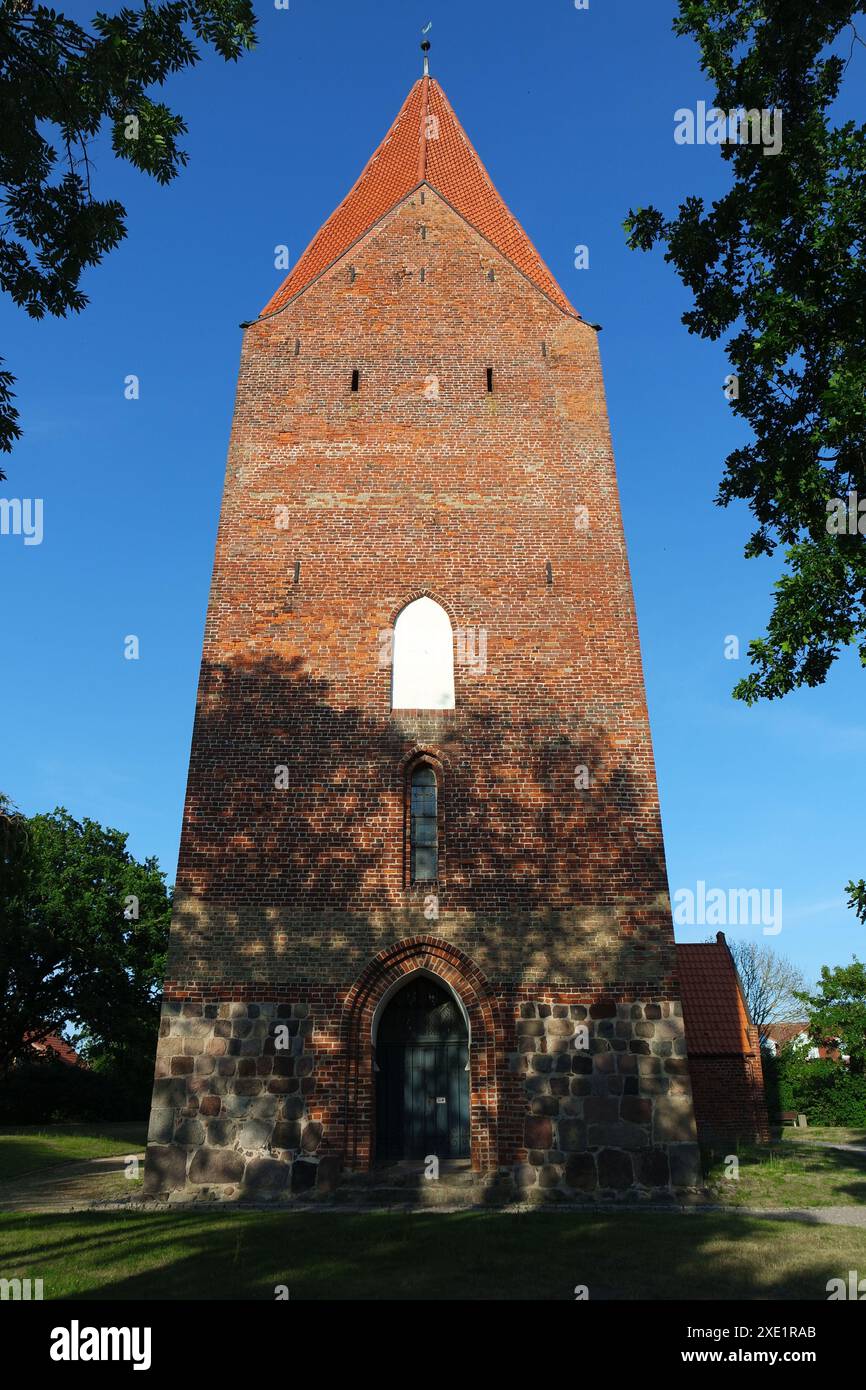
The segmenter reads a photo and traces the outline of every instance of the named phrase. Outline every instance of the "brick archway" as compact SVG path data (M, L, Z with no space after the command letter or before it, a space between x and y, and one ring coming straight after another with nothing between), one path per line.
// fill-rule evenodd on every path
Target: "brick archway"
M407 590L396 606L392 608L389 619L389 625L393 628L396 621L405 608L418 599L424 597L429 598L445 611L452 625L452 629L459 625L457 615L449 599L444 596L436 590L427 585Z
M498 1091L496 1067L496 1034L500 1035L488 986L480 971L466 954L445 941L431 936L410 937L378 953L351 988L344 1004L341 1031L346 1060L345 1107L344 1111L345 1163L349 1169L367 1171L374 1160L375 1112L372 1029L374 1016L381 999L403 978L421 969L440 978L451 988L465 1009L470 1027L470 1151L473 1170L486 1171L498 1165Z

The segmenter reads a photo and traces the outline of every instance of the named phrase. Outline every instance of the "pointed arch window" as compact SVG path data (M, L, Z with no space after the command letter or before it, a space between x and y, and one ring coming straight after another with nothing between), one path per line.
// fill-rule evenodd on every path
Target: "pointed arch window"
M440 605L425 595L411 602L400 612L394 625L392 655L392 709L453 709L455 705L453 633L449 616Z
M415 766L410 779L410 876L413 883L435 882L438 878L439 837L438 832L438 784L435 769L429 764L423 763Z

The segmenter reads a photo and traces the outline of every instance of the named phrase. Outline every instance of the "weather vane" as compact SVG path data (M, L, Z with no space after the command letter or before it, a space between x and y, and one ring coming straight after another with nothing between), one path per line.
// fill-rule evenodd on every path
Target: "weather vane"
M424 55L424 63L423 72L425 77L429 75L429 63L428 56L431 45L429 39L423 38L420 46ZM422 35L427 35L432 27L432 21L430 21L422 31Z

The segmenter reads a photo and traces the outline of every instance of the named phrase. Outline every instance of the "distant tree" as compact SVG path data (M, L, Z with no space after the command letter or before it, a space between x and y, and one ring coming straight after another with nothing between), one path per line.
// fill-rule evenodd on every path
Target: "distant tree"
M849 882L846 889L850 894L848 906L854 909L856 915L862 923L866 923L866 880L862 879Z
M799 993L806 986L802 971L787 958L775 952L772 948L743 940L728 943L737 968L752 1020L757 1027L761 1045L765 1045L769 1024L789 1017L798 1007Z
M187 128L182 118L148 95L148 89L200 61L194 38L212 47L225 60L235 60L255 43L255 19L252 0L179 0L122 7L115 14L97 13L89 28L32 0L4 0L0 7L0 199L5 211L0 228L0 287L33 318L79 312L89 301L79 285L83 269L98 262L126 236L125 210L118 201L95 198L92 146L104 122L110 127L113 153L164 184L173 179L189 157L176 143ZM6 370L0 371L0 449L8 453L21 433L13 400L14 377Z
M815 1043L830 1047L836 1047L850 1058L849 1069L852 1076L866 1075L866 965L856 959L850 965L833 968L822 966L818 991L813 994L801 991L796 997L807 1006L809 1017L808 1033Z
M147 1055L148 1064L152 1056L170 913L170 897L155 858L139 862L127 852L127 835L87 819L77 822L62 807L49 814L22 817L4 797L0 809L4 829L0 892L0 1076L17 1060L28 1056L31 1044L71 1024L81 1032L87 1051L111 1057Z
M723 112L782 112L782 148L766 155L761 144L732 140L717 146L730 174L730 188L708 207L701 196L687 196L671 218L652 206L631 210L625 223L629 246L644 251L659 243L694 301L682 318L689 331L713 342L724 335L732 374L731 409L752 436L728 455L716 500L720 506L744 499L756 520L745 556L768 556L785 546L786 570L777 582L767 635L749 644L752 672L737 684L733 695L749 704L822 683L840 651L853 646L866 667L866 488L866 125L835 120L833 109L849 67L862 92L865 44L852 21L866 12L864 0L680 0L674 31L697 42L702 70L714 85L714 107ZM848 883L850 904L866 923L866 879ZM829 524L844 505L849 517L845 529Z

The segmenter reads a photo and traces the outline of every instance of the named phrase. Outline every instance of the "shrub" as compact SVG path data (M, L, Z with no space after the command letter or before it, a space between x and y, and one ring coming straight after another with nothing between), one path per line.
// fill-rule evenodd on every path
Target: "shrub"
M767 1053L762 1054L767 1105L771 1118L786 1110L805 1114L812 1125L866 1126L866 1076L853 1074L843 1062L830 1059L807 1059L804 1049L788 1044L774 1056Z
M149 1113L151 1081L144 1085L140 1077L129 1078L115 1071L97 1071L69 1065L55 1060L40 1060L26 1063L11 1070L0 1087L0 1123L4 1125L104 1121L126 1121L139 1118Z

